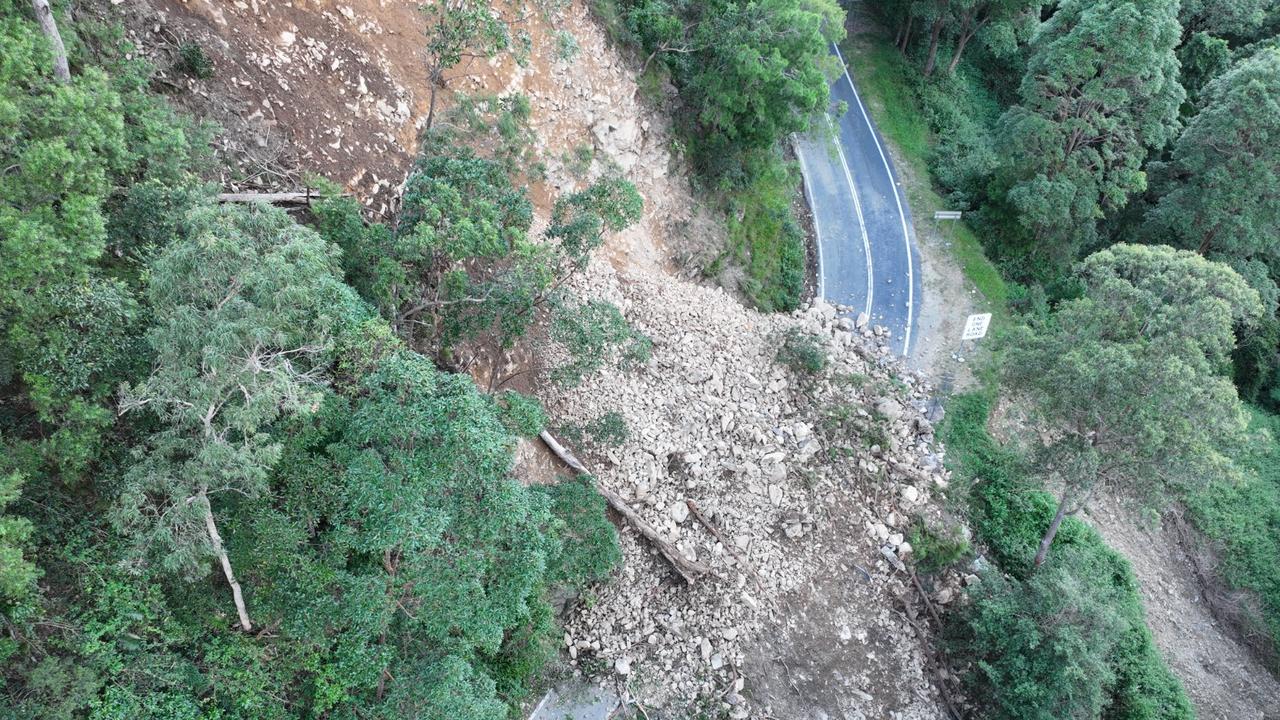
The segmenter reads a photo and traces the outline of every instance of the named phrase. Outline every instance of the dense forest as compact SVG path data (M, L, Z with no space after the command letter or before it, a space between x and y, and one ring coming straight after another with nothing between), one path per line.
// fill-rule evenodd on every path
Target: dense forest
M514 716L542 668L561 648L552 596L607 580L621 559L616 529L590 477L527 486L512 475L517 445L549 424L537 399L503 387L503 358L539 327L565 350L550 380L571 386L607 365L627 370L647 361L652 343L611 304L566 289L610 236L640 222L645 199L618 173L557 195L545 227L533 223L528 101L456 95L446 73L464 59L519 51L520 40L484 2L456 0L424 6L431 110L395 216L374 221L336 184L304 212L220 201L210 178L212 129L175 112L115 21L54 2L58 41L41 24L41 2L0 2L0 718L501 718ZM1193 718L1191 702L1153 644L1128 564L1077 516L1097 496L1135 498L1155 509L1175 504L1221 549L1223 581L1255 599L1236 619L1274 669L1280 668L1280 450L1280 315L1280 3L1264 0L866 0L902 80L900 104L917 109L928 131L928 183L964 216L1009 289L984 388L952 399L944 433L965 492L956 495L990 564L965 605L948 614L941 644L964 663L964 691L989 718ZM641 85L672 87L675 125L699 191L724 219L728 243L707 274L740 263L744 301L765 312L796 310L805 298L806 238L793 206L799 177L786 145L829 109L828 81L838 69L828 47L845 39L846 8L832 0L595 0L594 16L635 61ZM1025 448L1001 445L987 427L1001 394L1021 399L1044 432ZM968 546L937 550L937 568L973 559ZM183 72L208 72L199 48L191 48Z
M951 619L952 650L979 663L968 679L969 692L989 704L988 716L1015 718L1104 717L1193 717L1187 698L1156 652L1143 622L1131 570L1077 514L1101 497L1122 498L1159 510L1174 506L1219 550L1214 580L1250 599L1214 608L1252 642L1258 655L1275 671L1280 627L1280 511L1275 480L1275 416L1280 407L1280 338L1276 307L1280 277L1280 154L1280 5L1266 0L1238 2L890 0L871 4L886 51L878 68L897 77L884 99L917 114L929 139L920 152L933 186L949 207L965 210L965 223L1000 270L1010 307L997 309L1007 324L991 360L993 371L981 390L952 399L948 436L958 469L972 483L966 502L975 533L1004 573L974 594L971 608ZM1022 447L997 443L987 426L999 396L1023 398L1036 425L1049 431Z

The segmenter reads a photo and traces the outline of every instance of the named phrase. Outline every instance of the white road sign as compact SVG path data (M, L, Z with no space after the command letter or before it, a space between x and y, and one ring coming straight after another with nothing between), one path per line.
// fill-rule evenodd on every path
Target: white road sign
M968 315L963 332L962 340L976 340L984 337L988 330L992 316L991 313Z

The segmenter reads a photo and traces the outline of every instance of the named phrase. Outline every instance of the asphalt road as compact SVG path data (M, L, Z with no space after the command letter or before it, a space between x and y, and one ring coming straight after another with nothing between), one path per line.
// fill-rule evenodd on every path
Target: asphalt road
M898 353L909 354L921 299L920 263L904 189L899 184L888 153L846 70L831 86L832 103L844 101L849 110L839 118L827 116L835 131L830 143L828 134L818 133L798 139L797 148L818 238L819 260L818 295L825 299L867 313L872 323L888 327ZM840 57L840 50L833 45L832 52Z

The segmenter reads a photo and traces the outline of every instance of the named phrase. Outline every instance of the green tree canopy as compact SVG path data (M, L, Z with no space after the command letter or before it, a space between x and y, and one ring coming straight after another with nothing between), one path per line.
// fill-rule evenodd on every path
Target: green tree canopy
M321 400L337 325L359 314L359 300L338 278L337 254L312 231L297 225L283 211L256 206L203 208L191 219L193 235L168 247L153 263L148 297L155 319L147 337L156 361L146 380L122 387L121 412L146 409L162 422L162 429L151 436L136 466L128 473L113 516L118 527L135 539L146 557L155 558L163 569L193 578L205 575L210 558L218 556L239 603L239 591L222 548L211 498L227 492L252 499L261 495L280 448L264 431L283 417L314 411ZM249 625L241 606L242 624Z
M392 349L342 395L331 394L318 414L295 423L278 473L279 503L259 509L249 535L280 553L255 553L249 568L265 613L282 618L282 632L323 656L316 682L324 687L312 709L316 714L359 707L380 717L503 718L508 710L496 695L500 662L508 656L507 636L545 616L543 596L549 564L560 553L547 497L511 478L514 441L494 400L480 393L468 376L438 372L428 359L404 349ZM531 646L541 653L541 636Z
M1169 162L1156 166L1158 202L1148 215L1146 232L1150 239L1205 254L1270 261L1280 267L1280 50L1268 49L1246 58L1203 87L1201 108L1175 142Z
M1043 540L1035 562L1042 563L1062 518L1083 508L1097 487L1108 485L1135 496L1154 491L1169 483L1192 482L1229 469L1221 449L1243 433L1247 422L1228 373L1236 326L1256 321L1262 312L1258 295L1234 270L1189 252L1160 247L1121 244L1091 255L1077 272L1086 289L1083 297L1061 303L1048 318L1010 333L1004 370L1010 387L1028 401L1046 433L1037 449L1040 472L1061 481L1063 488L1058 513Z
M705 168L722 169L732 166L742 153L768 149L789 133L808 130L810 119L828 108L828 76L837 71L827 45L844 37L844 12L834 0L713 0L705 3L688 0L630 0L629 25L649 53L663 58L681 92L682 103L688 108L691 128L699 142L694 149Z
M984 716L1009 720L1052 720L1100 718L1108 698L1107 693L1116 679L1110 656L1126 630L1127 619L1121 611L1127 600L1123 584L1112 579L1117 570L1107 565L1106 558L1069 549L1025 581L1007 578L995 570L987 571L971 596L971 601L962 611L965 634L955 647L976 663L972 689L991 704L984 708Z
M1142 166L1149 150L1162 148L1178 129L1178 110L1185 94L1178 80L1178 63L1173 51L1180 38L1176 0L1065 0L1032 40L1031 55L1019 92L1019 103L1005 112L998 129L1008 159L998 184L998 199L1007 202L1034 253L1061 266L1070 261L1084 244L1092 240L1104 211L1119 209L1131 195L1147 188Z
M1268 12L1276 9L1276 0L1181 0L1179 19L1186 33L1205 32L1218 36L1230 36L1247 37L1259 29L1267 18Z

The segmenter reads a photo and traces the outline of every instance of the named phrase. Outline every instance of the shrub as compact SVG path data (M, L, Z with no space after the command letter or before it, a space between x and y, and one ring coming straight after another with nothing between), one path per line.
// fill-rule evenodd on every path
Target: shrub
M913 550L912 554L917 567L924 572L933 572L954 565L970 553L970 545L967 539L954 528L936 527L919 519L910 529L908 539Z
M824 370L828 362L826 345L819 336L805 332L797 328L791 328L784 336L776 357L777 361L799 375L815 375Z
M1054 515L1055 499L1032 483L1023 458L1000 446L986 430L992 399L984 395L970 394L952 397L941 433L962 491L967 484L970 521L985 550L1009 579L993 581L978 597L990 597L991 606L960 617L949 630L962 649L1005 654L973 669L968 682L1007 718L1056 718L1068 708L1094 708L1095 680L1079 671L1094 666L1095 657L1080 650L1077 640L1093 637L1096 628L1109 627L1115 638L1101 640L1107 644L1101 714L1109 720L1189 720L1195 716L1184 690L1163 660L1148 629L1133 574L1126 560L1109 548L1093 528L1074 518L1066 518L1054 542L1054 553L1068 558L1059 564L1051 562L1031 576L1031 561L1042 532ZM1075 594L1074 604L1060 608L1069 614L1073 627L1057 627L1051 637L1070 644L1058 657L1053 648L1040 647L1036 634L1022 631L1003 644L994 634L998 617L1021 607L1036 617L1035 603L1056 602L1042 596L1054 588ZM1073 674L1068 678L1043 676L1044 663L1060 657ZM978 633L988 633L987 639L977 641ZM992 623L990 630L974 627Z
M592 478L580 477L540 488L550 499L552 515L557 519L560 551L550 559L548 566L548 581L578 590L591 583L604 580L621 561L621 551L618 543L616 530L605 514L606 503L596 490Z
M178 49L178 60L175 66L179 71L184 72L200 79L208 79L214 75L214 64L202 47L197 43L188 41L181 44Z
M1261 617L1246 617L1246 622L1263 629L1270 638L1272 649L1280 645L1280 443L1280 417L1253 408L1251 415L1252 439L1238 459L1245 472L1240 484L1215 483L1185 498L1191 520L1211 541L1221 545L1219 573L1231 587L1256 593L1260 601Z
M970 593L971 603L961 614L962 636L952 646L976 665L968 678L971 692L986 710L985 717L1024 720L1059 720L1063 718L1098 718L1106 702L1106 689L1114 683L1115 667L1108 661L1126 620L1115 607L1123 604L1120 587L1092 579L1109 568L1098 566L1097 557L1087 552L1063 553L1023 582L991 569Z
M622 370L629 370L644 364L651 357L652 343L647 336L631 328L616 306L604 301L593 300L582 304L563 304L558 307L552 321L551 336L568 351L570 358L568 362L551 370L551 377L555 382L572 387L610 363L616 363Z

